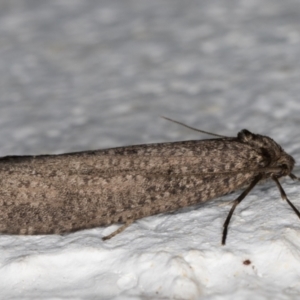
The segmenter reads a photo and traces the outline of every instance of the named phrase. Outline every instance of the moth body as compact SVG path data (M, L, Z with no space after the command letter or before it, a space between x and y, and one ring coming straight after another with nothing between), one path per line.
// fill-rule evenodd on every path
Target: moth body
M236 137L131 146L102 150L52 155L28 156L9 156L0 158L0 232L10 234L58 234L117 223L129 224L138 219L155 214L175 211L180 208L207 201L246 186L256 180L293 175L294 159L289 155L271 138L242 130Z

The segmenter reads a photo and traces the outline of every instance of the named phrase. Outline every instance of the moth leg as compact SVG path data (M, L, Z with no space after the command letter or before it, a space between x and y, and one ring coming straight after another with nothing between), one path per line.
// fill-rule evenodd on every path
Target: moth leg
M295 175L291 173L289 176L291 179L300 181L300 178Z
M222 240L222 245L225 245L226 241L227 234L228 230L228 226L233 213L236 207L247 195L261 179L263 175L259 175L254 178L254 179L243 193L235 200L234 201L231 209L224 223L223 227L224 227L223 231Z
M300 212L298 210L287 197L286 194L281 185L279 182L278 178L274 176L272 176L272 178L275 182L280 192L282 199L287 201L287 202L291 207L299 218L300 218ZM293 179L295 179L292 176L290 177Z
M112 233L108 235L103 237L102 240L104 241L110 239L116 235L122 232L123 231L135 221L133 220L126 220L126 221L123 225L113 232Z

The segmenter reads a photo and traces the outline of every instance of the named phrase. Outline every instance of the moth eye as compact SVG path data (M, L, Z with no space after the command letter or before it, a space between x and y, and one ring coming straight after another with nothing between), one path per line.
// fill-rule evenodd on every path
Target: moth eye
M280 170L276 173L278 173L277 176L280 177L288 175L290 173L289 168L287 164L278 164L277 166Z
M279 164L278 167L282 169L288 169L288 168L287 164Z

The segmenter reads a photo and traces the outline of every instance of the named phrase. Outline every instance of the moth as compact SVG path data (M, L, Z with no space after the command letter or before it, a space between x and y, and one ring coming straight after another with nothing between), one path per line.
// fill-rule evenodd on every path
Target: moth
M236 207L254 187L259 182L266 179L272 179L276 184L282 197L300 218L300 213L287 197L279 181L281 177L288 176L293 179L298 179L292 172L295 162L274 140L269 137L252 133L245 129L240 131L236 137L228 137L197 130L217 137L212 139L138 145L109 149L52 155L24 156L8 156L0 158L0 232L8 234L59 234L117 223L123 224L114 232L102 239L106 240L121 232L137 219L157 214L175 211L180 208L204 202L242 188L246 188L234 202L224 224L222 239L222 244L225 244L229 222ZM179 122L173 121L184 126L195 129Z

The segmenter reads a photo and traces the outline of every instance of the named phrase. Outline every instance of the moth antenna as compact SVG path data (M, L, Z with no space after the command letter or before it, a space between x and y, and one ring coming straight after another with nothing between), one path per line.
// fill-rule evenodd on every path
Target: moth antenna
M272 178L275 182L280 192L282 199L287 201L287 202L291 207L299 218L300 218L300 213L299 211L287 197L285 192L280 183L277 177L273 176L272 177Z
M172 119L162 116L161 116L162 118L172 122L178 124L195 131L210 135L224 138L228 138L229 137L225 136L209 132L195 128L187 125L178 121L176 121Z
M289 177L293 180L296 180L300 181L300 178L295 175L291 173L290 175L289 173Z
M243 191L241 195L235 200L234 201L233 205L224 223L223 227L224 227L223 231L222 240L222 245L225 245L226 241L227 234L228 230L228 226L230 222L230 220L236 207L247 195L255 186L261 179L263 175L259 174L260 175L256 176L249 186L248 185L247 189Z

